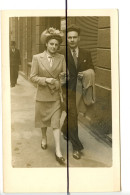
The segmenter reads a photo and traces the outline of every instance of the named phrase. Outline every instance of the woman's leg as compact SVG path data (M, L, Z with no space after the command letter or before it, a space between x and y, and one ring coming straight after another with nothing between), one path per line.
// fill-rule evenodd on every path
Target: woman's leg
M62 157L61 149L60 144L60 140L61 134L60 129L53 129L53 132L55 144L56 150L56 154L58 157Z
M42 134L42 146L46 145L47 143L47 136L46 135L47 127L43 127L45 128L41 128Z

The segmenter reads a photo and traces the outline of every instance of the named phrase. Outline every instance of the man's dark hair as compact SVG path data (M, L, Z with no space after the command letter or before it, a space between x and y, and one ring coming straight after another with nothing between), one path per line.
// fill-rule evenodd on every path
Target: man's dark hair
M67 28L67 32L74 31L75 31L79 34L77 35L80 35L80 29L77 25L73 24L69 25Z

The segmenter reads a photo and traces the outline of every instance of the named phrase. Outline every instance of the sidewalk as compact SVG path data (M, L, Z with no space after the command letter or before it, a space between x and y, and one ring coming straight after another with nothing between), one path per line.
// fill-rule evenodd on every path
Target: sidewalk
M47 133L48 145L48 149L44 151L41 148L41 133L40 129L36 128L34 123L35 115L35 99L36 89L33 84L28 81L23 77L19 74L18 83L14 88L11 88L11 101L12 111L11 109L12 116L11 114L12 121L11 125L12 131L12 163L13 167L62 167L55 159L55 152L53 134L51 128L48 128ZM79 122L79 135L80 139L84 146L83 154L84 154L80 160L75 160L72 156L72 147L69 141L69 167L107 167L111 166L112 158L112 148L110 147L100 139L96 139L91 133L89 129ZM61 135L61 146L64 158L66 158L67 151L66 149L67 145L65 141ZM62 116L61 123L64 121Z

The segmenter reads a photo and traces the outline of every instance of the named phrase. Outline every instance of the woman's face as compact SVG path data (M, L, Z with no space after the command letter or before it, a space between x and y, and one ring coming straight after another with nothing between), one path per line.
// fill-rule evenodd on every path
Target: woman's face
M51 54L55 54L57 51L59 47L59 41L55 39L51 39L47 42L49 43L46 43L47 51Z

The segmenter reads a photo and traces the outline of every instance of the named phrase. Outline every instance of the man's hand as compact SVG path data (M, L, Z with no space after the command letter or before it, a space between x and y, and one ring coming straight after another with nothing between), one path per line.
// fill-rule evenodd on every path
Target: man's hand
M78 79L81 80L82 80L83 76L83 72L79 72L78 75Z
M51 84L55 84L53 83L57 80L56 79L52 78L46 78L46 83Z

